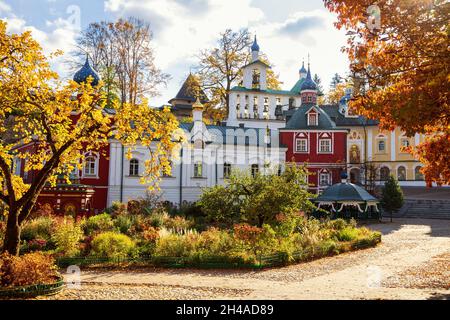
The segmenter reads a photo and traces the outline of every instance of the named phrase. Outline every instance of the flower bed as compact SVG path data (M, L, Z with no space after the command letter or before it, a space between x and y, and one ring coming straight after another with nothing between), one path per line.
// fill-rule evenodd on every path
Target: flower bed
M291 258L282 252L266 255L259 255L254 263L240 259L230 259L226 257L205 257L194 262L186 257L172 257L166 256L148 257L126 258L115 258L95 257L91 256L87 257L62 257L56 260L57 265L61 267L67 267L71 265L86 266L108 266L129 264L145 266L150 266L170 268L191 268L210 269L215 268L222 269L237 269L241 268L258 269L280 266L312 260L345 252L373 247L381 242L381 235L377 233L365 238L350 242L346 242L331 250L324 250L324 247L312 247L293 252Z

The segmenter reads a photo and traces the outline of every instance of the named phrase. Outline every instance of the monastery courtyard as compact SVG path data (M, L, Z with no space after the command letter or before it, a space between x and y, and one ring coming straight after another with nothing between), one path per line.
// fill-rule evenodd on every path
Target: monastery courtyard
M132 271L128 270L108 270L104 269L82 270L82 282L80 290L70 289L48 299L175 299L356 299L450 299L450 220L396 219L391 224L386 217L383 222L369 225L370 228L381 231L383 235L383 241L378 247L349 253L291 266L260 271L237 270L185 270L141 269Z

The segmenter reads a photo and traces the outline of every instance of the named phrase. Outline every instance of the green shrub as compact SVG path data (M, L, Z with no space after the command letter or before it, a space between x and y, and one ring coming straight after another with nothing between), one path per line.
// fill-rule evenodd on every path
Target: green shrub
M125 235L113 232L104 232L106 233L101 233L94 237L91 244L91 255L104 257L111 258L125 258L131 254L135 248L135 244L132 239Z
M157 211L159 212L152 213L148 218L151 226L157 228L158 228L162 227L167 219L169 219L169 217L167 213L163 211Z
M56 224L55 228L51 237L56 246L56 252L61 253L67 256L73 256L77 255L80 251L78 246L84 235L82 230L80 226L71 219L66 218L62 221Z
M157 240L155 250L155 256L181 257L188 257L194 253L196 246L196 242L195 236L191 235L188 236L184 235L171 234Z
M324 256L328 255L337 254L339 253L339 244L334 241L330 239L323 241L320 243L318 249L319 247L320 254Z
M121 216L117 216L113 221L114 227L121 233L129 235L131 232L131 228L133 225L134 221L133 217L126 215L119 215Z
M111 231L114 229L114 223L110 215L106 213L104 213L99 215L93 216L84 221L83 226L84 231L86 235L91 235L95 233L97 233Z
M52 230L53 226L53 219L49 217L39 217L25 222L22 228L21 233L21 239L26 241L30 241L36 239L43 239L47 241L51 239Z
M359 236L359 230L355 228L349 227L345 227L345 228L339 231L337 235L337 239L340 241L351 241L356 240Z

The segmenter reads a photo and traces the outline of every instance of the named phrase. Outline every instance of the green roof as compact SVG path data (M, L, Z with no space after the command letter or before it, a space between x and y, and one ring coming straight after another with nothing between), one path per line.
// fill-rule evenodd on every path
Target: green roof
M232 88L231 91L250 92L261 93L265 93L277 95L286 95L291 96L295 95L293 92L284 90L277 90L269 89L265 90L253 89L248 89L244 87L238 86L236 86Z
M353 202L351 201L360 202L367 202L365 201L374 202L378 202L378 200L367 192L365 189L357 185L350 183L338 183L328 188L318 197L313 201L318 202Z
M301 87L305 79L306 78L302 78L301 80L300 78L291 90L292 93L296 93L299 94L301 90Z

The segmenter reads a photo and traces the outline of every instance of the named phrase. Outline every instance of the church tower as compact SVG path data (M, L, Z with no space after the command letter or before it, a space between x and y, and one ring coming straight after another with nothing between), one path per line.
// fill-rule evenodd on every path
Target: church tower
M314 104L314 106L317 102L317 87L316 83L312 80L310 67L310 63L308 61L308 68L305 80L303 82L300 89L301 97L302 104Z

